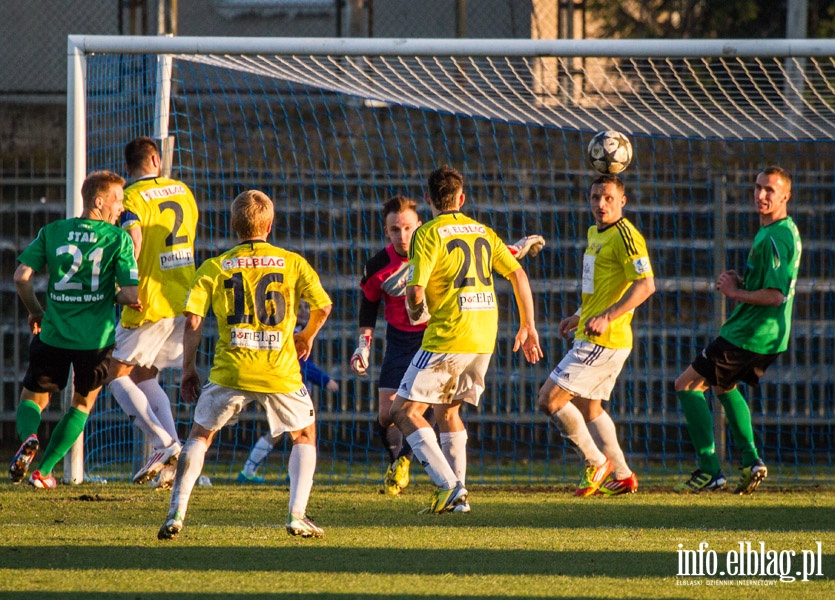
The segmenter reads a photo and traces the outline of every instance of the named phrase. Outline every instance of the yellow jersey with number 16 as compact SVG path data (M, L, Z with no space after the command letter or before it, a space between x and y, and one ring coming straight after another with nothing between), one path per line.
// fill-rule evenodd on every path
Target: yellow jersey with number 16
M128 328L134 328L148 322L153 322L181 315L185 298L195 271L194 246L198 216L198 211L193 194L186 185L179 181L162 177L139 179L126 188L124 194L125 211L121 218L122 228L128 231L134 228L141 228L142 239L139 256L137 260L140 278L139 298L144 310L138 311L125 307L122 311L122 326Z
M304 298L314 310L330 305L331 301L321 285L318 275L302 256L262 241L242 243L222 255L206 260L197 271L186 301L185 311L205 317L210 305L217 319L218 333L214 359L209 379L213 383L234 389L266 393L289 393L298 391L303 384L293 336L299 302Z
M424 286L427 306L431 316L425 331L421 349L437 353L474 354L491 354L494 350L498 326L498 305L493 283L493 271L505 276L521 267L501 239L489 228L457 211L442 213L416 230L412 240L409 257L409 285Z

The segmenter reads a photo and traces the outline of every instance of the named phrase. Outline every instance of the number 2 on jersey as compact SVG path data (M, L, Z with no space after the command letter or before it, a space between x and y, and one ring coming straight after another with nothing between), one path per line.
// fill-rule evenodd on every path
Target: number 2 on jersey
M163 201L158 206L161 213L167 210L171 210L174 214L174 221L171 233L166 238L165 243L166 247L171 247L175 245L188 242L188 235L176 235L182 225L184 218L183 208L179 203L172 201Z

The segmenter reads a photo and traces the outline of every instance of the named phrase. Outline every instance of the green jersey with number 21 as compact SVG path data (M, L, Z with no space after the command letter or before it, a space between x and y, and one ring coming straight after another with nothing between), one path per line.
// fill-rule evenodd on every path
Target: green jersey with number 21
M115 343L115 316L114 307L117 284L121 287L138 285L138 276L133 244L128 234L117 227L103 221L74 218L54 222L43 227L33 242L23 252L17 259L37 272L46 267L49 275L45 310L40 337L44 343L59 348L83 350L102 349Z

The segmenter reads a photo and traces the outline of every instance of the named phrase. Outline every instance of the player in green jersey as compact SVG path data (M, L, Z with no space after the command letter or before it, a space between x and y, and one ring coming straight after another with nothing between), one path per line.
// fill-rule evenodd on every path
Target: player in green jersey
M82 186L83 211L80 217L53 222L42 228L37 237L20 255L14 279L19 294L28 311L28 324L34 336L30 345L29 364L24 380L16 421L18 434L23 443L11 463L9 473L12 483L22 481L39 446L37 434L42 412L48 405L51 395L65 388L72 365L74 390L72 405L53 431L39 466L28 481L37 488L55 488L56 481L51 472L81 434L106 376L115 339L114 302L139 308L137 266L130 237L114 224L123 211L123 178L106 170L89 173ZM47 304L43 309L34 292L33 275L45 267L48 271Z
M688 431L698 454L698 467L688 480L675 487L679 494L721 489L727 483L715 452L713 421L704 393L711 386L725 410L734 442L741 453L742 473L734 494L751 494L767 475L767 468L756 450L749 407L736 384L741 381L755 387L767 368L788 345L795 288L802 249L800 235L792 219L787 214L787 204L791 196L791 177L784 169L772 165L757 175L754 191L754 203L761 225L748 256L743 277L733 270L722 273L717 280L717 289L726 297L739 303L721 328L718 337L710 343L675 381L675 389L685 415Z

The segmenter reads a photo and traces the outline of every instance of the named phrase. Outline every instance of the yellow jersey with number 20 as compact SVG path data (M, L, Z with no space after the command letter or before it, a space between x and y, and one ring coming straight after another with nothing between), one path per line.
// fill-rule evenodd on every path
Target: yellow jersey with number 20
M197 271L186 300L185 311L204 317L211 306L217 319L218 333L214 359L209 378L212 383L233 389L266 393L289 393L298 391L303 384L293 336L299 302L304 298L313 310L331 305L331 300L321 285L318 275L304 258L297 254L261 241L242 243L225 253L205 261Z
M457 211L442 213L416 230L412 240L409 257L409 285L424 286L427 306L431 316L420 348L434 353L491 354L494 350L498 326L498 311L492 276L494 271L506 277L520 266L501 239L489 228Z
M138 312L126 306L122 311L122 325L126 328L134 328L148 322L156 322L164 318L171 318L181 314L188 289L195 272L194 247L198 217L198 210L192 193L186 185L179 181L163 177L150 177L137 180L126 188L124 194L125 213L121 217L122 228L128 231L137 227L141 228L142 239L139 256L137 260L140 275L139 298L144 309Z

